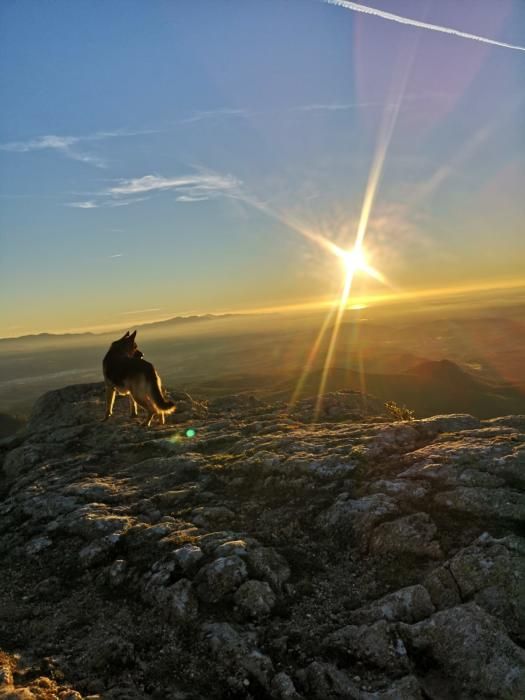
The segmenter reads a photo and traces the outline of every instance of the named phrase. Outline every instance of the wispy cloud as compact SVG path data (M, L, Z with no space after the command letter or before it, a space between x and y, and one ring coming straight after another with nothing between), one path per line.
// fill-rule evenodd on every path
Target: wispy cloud
M149 197L136 197L131 199L115 200L100 199L96 201L94 200L70 202L64 203L64 206L81 209L91 209L108 208L128 206L149 199ZM107 193L100 193L100 194L105 196Z
M179 123L191 123L209 119L218 118L227 116L242 117L246 116L248 113L246 109L224 108L218 108L211 110L197 111L192 115L186 118L181 119Z
M91 201L82 201L67 203L64 205L66 206L74 208L85 209L91 209L98 208L98 204L93 201L89 200Z
M123 257L123 254L121 253L116 253L118 254L113 254L107 257L111 258L109 259L114 259Z
M444 26L432 24L384 11L383 10L347 0L323 0L325 3L341 7L345 9L370 15L398 23L445 34L453 35L458 37L513 50L525 51L525 47L501 42L481 36L464 32L456 29Z
M300 111L304 112L317 111L345 111L366 105L358 103L328 103L326 104L318 103L313 104L299 105L291 108L291 111Z
M90 153L80 149L80 145L86 142L95 142L117 137L128 137L145 134L158 133L152 130L138 130L134 131L122 129L123 130L105 131L98 132L81 136L63 136L51 134L24 141L14 141L0 144L0 150L6 152L25 153L46 150L52 150L60 153L67 158L89 164L99 168L108 167L105 159L96 154Z
M183 202L191 202L204 201L209 199L209 197L207 196L197 196L183 195L179 195L176 199L176 201Z
M153 308L149 308L147 309L135 310L125 311L120 314L122 315L127 315L140 314L153 312L160 311L162 307L157 307Z
M123 180L109 189L106 194L119 198L125 197L127 199L116 201L137 201L135 195L143 193L158 193L170 191L177 194L176 201L190 203L225 196L235 197L240 190L241 182L231 175L225 175L207 172L170 178L158 175L148 175L138 178ZM135 198L130 200L129 197Z
M221 196L236 198L240 197L242 182L230 174L225 175L209 172L200 173L175 177L165 177L161 175L146 175L141 177L121 180L106 189L94 194L95 198L84 201L68 202L65 206L82 209L104 208L126 206L146 200L152 195L170 191L176 195L176 201L190 203L216 198Z
M11 152L25 153L34 151L45 150L53 150L59 152L68 158L93 165L100 168L106 167L106 161L97 155L87 153L78 149L78 145L83 139L79 137L67 136L48 135L27 141L18 141L0 144L0 150Z
M108 189L108 193L115 196L130 195L148 192L172 190L180 192L189 196L199 196L216 193L223 194L237 189L241 182L231 175L223 175L212 173L199 174L182 176L172 178L156 175L148 175L138 178L123 180L118 184Z
M290 111L309 112L324 111L329 112L346 111L363 108L400 108L398 103L390 103L383 101L368 101L366 102L328 103L318 103L299 105L290 108ZM446 92L426 92L418 94L408 94L402 96L401 103L410 103L423 102L442 99L450 96Z

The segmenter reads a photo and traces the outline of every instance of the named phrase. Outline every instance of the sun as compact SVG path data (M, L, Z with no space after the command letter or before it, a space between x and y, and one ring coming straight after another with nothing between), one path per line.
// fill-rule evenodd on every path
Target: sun
M359 271L366 272L369 267L365 253L361 247L357 248L355 247L348 251L343 251L341 257L347 274L351 274L352 276Z
M362 273L379 281L386 285L386 278L376 269L370 265L367 255L362 245L355 245L351 250L345 250L340 248L335 252L342 262L345 270L345 278L350 281L350 285L356 273Z

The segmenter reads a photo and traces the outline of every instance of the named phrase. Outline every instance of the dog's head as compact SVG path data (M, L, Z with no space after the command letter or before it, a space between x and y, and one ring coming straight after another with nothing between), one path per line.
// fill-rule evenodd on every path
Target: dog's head
M129 357L133 357L138 351L135 339L137 331L136 330L130 334L129 331L121 338L113 342L111 346L111 349L118 352L119 354L124 355Z

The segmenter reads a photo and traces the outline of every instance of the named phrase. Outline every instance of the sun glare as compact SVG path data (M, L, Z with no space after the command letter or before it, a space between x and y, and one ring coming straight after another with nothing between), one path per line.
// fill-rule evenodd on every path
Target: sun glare
M353 279L356 273L363 273L385 284L387 279L377 270L370 265L368 261L367 255L362 245L356 245L350 250L345 250L341 249L335 254L342 260L345 270L347 278Z
M352 275L359 271L366 271L368 266L366 256L362 248L355 248L349 251L343 251L342 258L347 273Z

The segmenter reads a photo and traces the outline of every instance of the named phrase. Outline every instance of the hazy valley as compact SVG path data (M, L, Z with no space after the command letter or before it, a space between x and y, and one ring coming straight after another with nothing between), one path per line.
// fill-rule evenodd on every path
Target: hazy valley
M479 299L454 298L447 306L427 304L425 311L405 305L349 310L343 318L324 384L324 391L349 389L370 393L382 401L393 400L414 409L418 417L460 411L484 418L525 412L525 365L522 358L525 345L525 312L521 297L513 297L513 303L498 298L494 304ZM200 399L248 391L268 399L288 401L317 395L322 384L323 368L332 333L333 322L325 331L307 372L308 361L325 317L320 311L305 313L236 315L181 318L140 326L137 341L146 358L156 366L167 389L186 391ZM37 397L44 392L67 385L101 380L101 359L117 333L104 334L41 335L0 340L0 413L26 417Z

